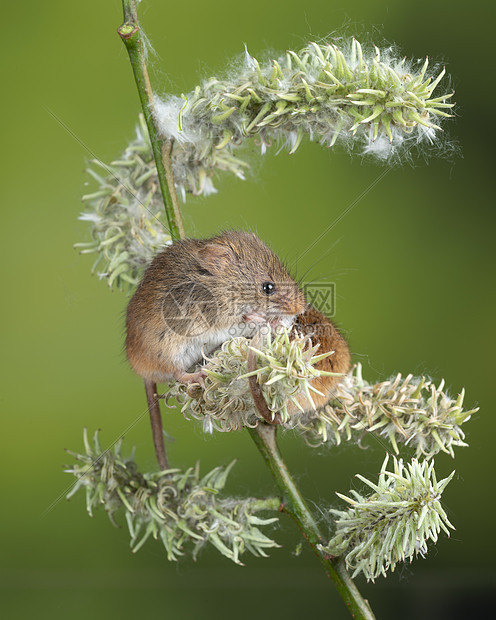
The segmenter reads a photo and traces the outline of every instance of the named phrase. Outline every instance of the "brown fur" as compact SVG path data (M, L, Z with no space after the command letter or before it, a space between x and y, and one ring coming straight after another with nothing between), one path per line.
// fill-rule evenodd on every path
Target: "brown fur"
M187 368L201 359L201 354L196 350L204 340L207 348L228 339L230 330L245 324L249 315L261 315L270 320L286 315L290 316L302 313L307 305L303 294L276 255L254 234L241 231L227 231L217 237L203 240L188 239L175 242L155 257L147 269L128 306L126 325L127 329L126 352L133 369L146 380L160 382L181 377ZM266 296L262 290L262 282L273 281L277 287L274 295Z

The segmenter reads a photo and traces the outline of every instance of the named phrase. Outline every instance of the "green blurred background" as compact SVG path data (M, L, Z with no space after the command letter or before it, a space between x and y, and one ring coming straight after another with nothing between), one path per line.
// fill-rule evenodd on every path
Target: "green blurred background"
M301 537L284 515L276 537L285 545L265 560L246 556L246 567L241 569L207 548L197 562L168 563L162 548L150 541L137 555L130 554L126 529L114 529L103 512L90 519L85 513L83 495L60 501L72 479L61 468L69 460L63 448L81 449L83 427L100 428L103 445L109 445L145 411L142 383L130 372L122 353L124 297L90 275L91 258L78 256L71 244L87 237L86 225L78 221L88 147L105 162L117 157L133 134L139 104L126 53L115 32L122 15L119 1L49 2L3 3L2 217L1 240L4 292L1 308L2 342L2 531L0 615L6 618L198 618L298 618L305 614L346 619L347 613L311 552L293 553ZM143 1L141 20L158 54L152 62L152 79L158 92L188 92L204 76L220 72L247 44L251 54L296 47L334 31L358 34L363 39L395 41L407 57L429 56L447 62L456 92L458 117L445 128L461 145L461 156L392 169L298 265L301 273L317 261L335 241L337 245L308 277L333 281L337 287L337 316L368 379L380 380L397 371L444 377L454 394L465 385L467 406L482 406L467 427L470 448L457 450L456 474L443 499L456 529L450 540L443 536L429 556L372 585L357 580L380 618L478 618L494 593L494 449L495 417L491 409L494 321L494 161L487 117L495 89L482 81L491 70L494 11L489 3L471 3L469 12L452 3L344 0L271 3L259 0L248 3ZM292 261L384 170L381 166L306 142L294 156L269 154L262 163L256 158L247 182L221 177L218 196L188 200L184 213L189 235L207 236L228 225L254 228L282 256ZM169 411L164 422L175 441L168 447L173 464L186 468L201 456L203 470L239 458L228 488L232 493L264 495L274 488L258 453L245 432L205 437L198 426ZM311 504L321 511L354 484L353 474L377 475L385 449L371 438L365 451L353 446L313 451L289 434L282 439L282 450ZM144 416L126 435L127 446L137 445L137 461L144 470L155 466L148 423ZM438 474L447 475L455 465L444 453L436 459ZM60 118L79 139L72 137L48 112Z

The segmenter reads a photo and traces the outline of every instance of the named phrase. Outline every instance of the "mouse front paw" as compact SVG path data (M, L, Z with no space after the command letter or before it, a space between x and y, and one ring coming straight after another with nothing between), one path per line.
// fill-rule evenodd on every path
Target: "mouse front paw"
M204 379L207 375L206 370L202 369L194 373L190 373L183 371L176 371L174 374L174 378L178 381L185 384L191 384L196 383L200 384L204 389L205 387Z

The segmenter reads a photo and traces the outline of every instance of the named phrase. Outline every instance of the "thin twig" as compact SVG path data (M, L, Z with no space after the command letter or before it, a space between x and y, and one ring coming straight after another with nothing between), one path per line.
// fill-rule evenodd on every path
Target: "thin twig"
M277 426L260 423L257 427L249 431L271 472L283 496L283 510L289 514L295 521L324 567L327 574L335 584L340 595L354 618L365 620L374 620L375 617L368 603L361 595L339 558L329 558L324 552L319 549L318 544L326 542L322 535L316 522L299 491L278 449L276 438Z
M172 239L179 239L184 238L184 231L172 176L172 167L169 156L164 163L163 148L164 140L160 138L154 119L153 110L154 97L150 82L145 59L144 47L137 15L136 0L122 0L124 16L124 22L117 30L128 52L134 75L139 96L150 138L160 186L164 201L164 206Z
M164 167L166 177L172 200L172 205L176 221L179 231L179 239L185 239L185 233L177 195L175 186L172 163L172 158L173 140L164 140L161 151L162 155L162 163Z
M158 463L161 470L171 469L166 454L163 433L162 421L160 407L157 391L156 383L145 380L145 387L152 430L154 445Z
M281 424L281 417L279 413L275 414L269 410L256 375L250 375L248 380L251 393L255 406L265 421L269 424ZM257 369L257 357L255 352L251 347L248 352L247 363L247 370L249 374Z
M124 22L118 29L118 33L127 49L132 67L138 92L150 139L160 187L163 198L170 234L173 240L185 238L185 234L176 193L171 160L172 143L161 139L154 121L153 108L154 97L150 82L145 58L144 47L138 20L136 0L122 0L124 18ZM160 469L164 470L169 468L164 442L160 406L156 391L156 384L145 380L145 387L152 430L155 452Z

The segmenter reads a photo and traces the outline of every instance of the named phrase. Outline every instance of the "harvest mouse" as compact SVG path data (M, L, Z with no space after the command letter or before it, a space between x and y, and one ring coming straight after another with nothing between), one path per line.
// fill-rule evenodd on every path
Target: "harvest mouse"
M166 382L172 379L185 383L196 382L202 379L202 371L191 373L187 369L202 360L203 353L207 354L228 339L241 335L251 337L260 323L291 325L295 316L302 314L307 307L305 296L279 259L255 234L237 230L229 230L213 238L200 240L188 239L173 242L152 260L128 306L126 350L131 367L148 383Z

